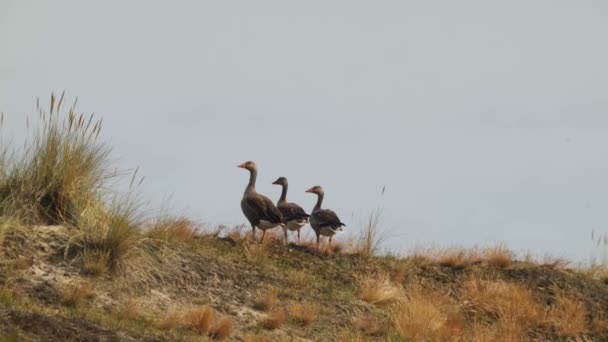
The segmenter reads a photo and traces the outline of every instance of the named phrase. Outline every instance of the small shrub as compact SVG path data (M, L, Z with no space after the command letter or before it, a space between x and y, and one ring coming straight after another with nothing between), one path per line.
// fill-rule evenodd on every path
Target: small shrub
M289 306L288 311L290 319L296 323L304 326L308 326L316 320L319 311L318 306L313 304L299 303L294 303Z
M94 298L94 290L92 285L88 282L82 282L77 285L69 287L68 289L64 290L63 297L63 301L64 305L74 307L82 305L85 301Z
M267 317L262 321L261 325L264 329L271 330L277 329L281 327L285 322L286 320L286 316L285 312L281 309L274 309L268 313Z

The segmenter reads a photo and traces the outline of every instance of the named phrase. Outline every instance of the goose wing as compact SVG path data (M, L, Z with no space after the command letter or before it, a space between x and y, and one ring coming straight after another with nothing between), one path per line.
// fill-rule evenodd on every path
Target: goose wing
M331 210L327 209L320 209L313 213L317 222L318 222L320 226L326 226L334 228L339 228L337 227L345 226L345 224L341 222L336 213Z
M244 197L241 203L242 208L245 214L249 218L253 218L252 222L253 221L257 223L261 220L265 220L272 223L282 223L282 216L280 211L276 207L270 199L262 195L257 194L254 196L250 196Z
M279 209L285 222L294 220L301 221L307 219L310 215L305 212L303 208L298 205L294 203L280 203L277 208Z

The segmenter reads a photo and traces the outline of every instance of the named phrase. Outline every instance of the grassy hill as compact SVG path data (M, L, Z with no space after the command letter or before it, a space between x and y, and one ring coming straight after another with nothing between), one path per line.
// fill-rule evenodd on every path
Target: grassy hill
M357 238L315 251L310 240L300 245L285 245L279 235L270 234L263 244L253 243L243 227L220 227L210 230L182 216L145 217L134 195L111 190L116 176L108 160L110 148L98 140L101 122L79 114L71 107L62 116L63 98L52 98L48 111L40 108L40 119L24 149L5 148L0 161L0 341L190 341L213 340L254 341L608 341L608 288L604 268L570 268L562 260L517 260L505 246L464 250L454 249L420 251L405 257L377 254L377 223L372 219ZM132 187L139 181L136 173L131 180Z

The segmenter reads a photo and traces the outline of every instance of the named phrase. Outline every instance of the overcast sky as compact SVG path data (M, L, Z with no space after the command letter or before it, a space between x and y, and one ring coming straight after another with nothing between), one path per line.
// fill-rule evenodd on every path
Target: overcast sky
M144 195L155 203L171 194L174 209L211 224L245 223L239 204L248 174L235 165L251 159L259 165L258 190L276 200L281 190L270 183L282 175L290 180L289 198L310 211L316 198L303 192L312 185L322 185L326 191L325 206L334 209L353 231L363 216L382 207L382 225L393 234L387 246L396 251L418 245L465 246L503 242L518 252L528 250L587 261L592 251L591 230L608 232L608 3L600 1L222 1L46 1L0 0L0 110L8 117L4 128L19 138L27 115L33 115L37 96L44 102L52 91L79 97L79 109L104 117L104 138L112 144L118 167L139 167L146 178Z

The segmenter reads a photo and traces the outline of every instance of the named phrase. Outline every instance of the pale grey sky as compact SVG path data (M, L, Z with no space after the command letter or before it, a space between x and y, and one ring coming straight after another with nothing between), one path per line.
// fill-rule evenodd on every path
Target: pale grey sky
M360 217L379 207L383 208L382 224L394 234L388 245L395 250L420 245L467 245L503 242L517 251L528 250L581 260L589 257L591 230L608 231L608 160L604 151L608 141L608 3L601 1L215 1L46 1L0 0L0 107L16 137L21 134L26 114L34 114L35 97L46 100L52 90L80 97L80 109L104 117L104 137L112 143L120 167L139 167L146 176L145 196L155 201L172 194L174 208L209 223L245 223L238 204L248 176L236 164L255 159L260 169L258 190L276 200L280 189L270 183L280 176L287 176L291 184L289 197L310 211L315 199L303 190L318 183L326 188L326 204L355 230ZM386 185L386 194L380 198L381 186Z

